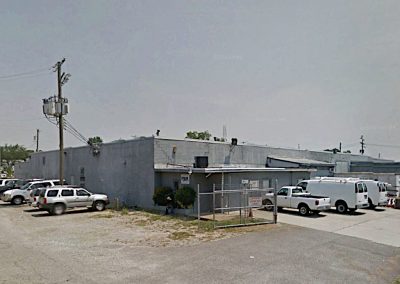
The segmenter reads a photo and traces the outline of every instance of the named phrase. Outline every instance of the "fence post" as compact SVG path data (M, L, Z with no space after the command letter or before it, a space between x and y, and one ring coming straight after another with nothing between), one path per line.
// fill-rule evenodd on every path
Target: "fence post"
M198 230L200 227L200 186L198 183L197 188L197 203L198 219Z
M213 184L213 227L215 230L215 184Z
M274 224L277 224L277 191L278 183L278 179L275 179L274 196L274 205L273 210Z

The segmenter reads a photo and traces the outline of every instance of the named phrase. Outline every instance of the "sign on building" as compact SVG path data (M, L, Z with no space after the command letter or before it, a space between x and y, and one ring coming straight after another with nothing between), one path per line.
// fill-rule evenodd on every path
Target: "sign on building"
M181 174L181 184L186 185L190 184L190 175L188 174Z
M258 189L259 187L259 180L250 180L249 185L250 183L250 189Z

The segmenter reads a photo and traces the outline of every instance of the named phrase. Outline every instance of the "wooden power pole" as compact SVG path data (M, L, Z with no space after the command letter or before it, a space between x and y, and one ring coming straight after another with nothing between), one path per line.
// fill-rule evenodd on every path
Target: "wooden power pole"
M40 151L39 150L39 129L37 129L36 134L36 152Z
M58 98L59 108L58 112L59 132L59 176L60 184L63 185L64 177L64 136L63 129L64 131L63 114L64 110L63 105L62 90L62 86L67 79L68 81L68 78L65 73L63 74L62 75L61 68L62 64L65 62L65 58L56 63L57 74L58 88Z

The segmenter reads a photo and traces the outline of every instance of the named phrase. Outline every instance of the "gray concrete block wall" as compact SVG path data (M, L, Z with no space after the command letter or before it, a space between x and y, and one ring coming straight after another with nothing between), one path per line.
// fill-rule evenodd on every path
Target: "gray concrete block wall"
M90 147L68 148L65 149L65 168L64 175L67 182L77 184L84 183L86 188L90 191L95 192L101 192L109 195L110 199L119 198L121 202L131 206L137 205L143 207L151 207L154 184L153 143L153 138L143 138L139 139L105 144L101 146L99 155L94 155ZM41 152L33 154L31 158L28 162L21 164L16 167L16 176L26 178L38 177L45 178L58 178L58 151L50 151L48 152ZM84 168L84 175L82 176L81 169ZM43 165L43 158L47 161Z

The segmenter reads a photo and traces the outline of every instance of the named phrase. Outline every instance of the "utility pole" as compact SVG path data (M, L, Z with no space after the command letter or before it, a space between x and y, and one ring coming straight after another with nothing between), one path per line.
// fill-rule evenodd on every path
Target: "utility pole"
M36 152L40 151L39 150L39 129L36 130L37 134L36 132L36 138L35 136L36 140Z
M59 176L60 184L63 185L64 179L64 143L64 139L63 135L64 125L63 116L67 114L69 107L68 103L68 99L62 97L62 86L67 83L71 75L70 74L62 73L61 67L65 61L65 57L62 60L57 62L53 67L55 72L57 72L57 77L58 95L43 100L43 112L47 119L49 119L48 116L55 117L58 123L59 129Z
M64 153L63 155L64 150L63 131L64 126L63 125L63 116L62 111L58 113L59 129L59 180L61 185L63 185L64 176L63 175ZM64 62L65 62L65 58L61 61L57 62L56 66L57 70L58 86L58 100L61 104L61 111L62 109L62 78L61 67Z
M364 149L365 147L365 140L362 134L360 138L361 139L360 144L361 144L361 148L360 151L361 155L363 155L365 151Z

